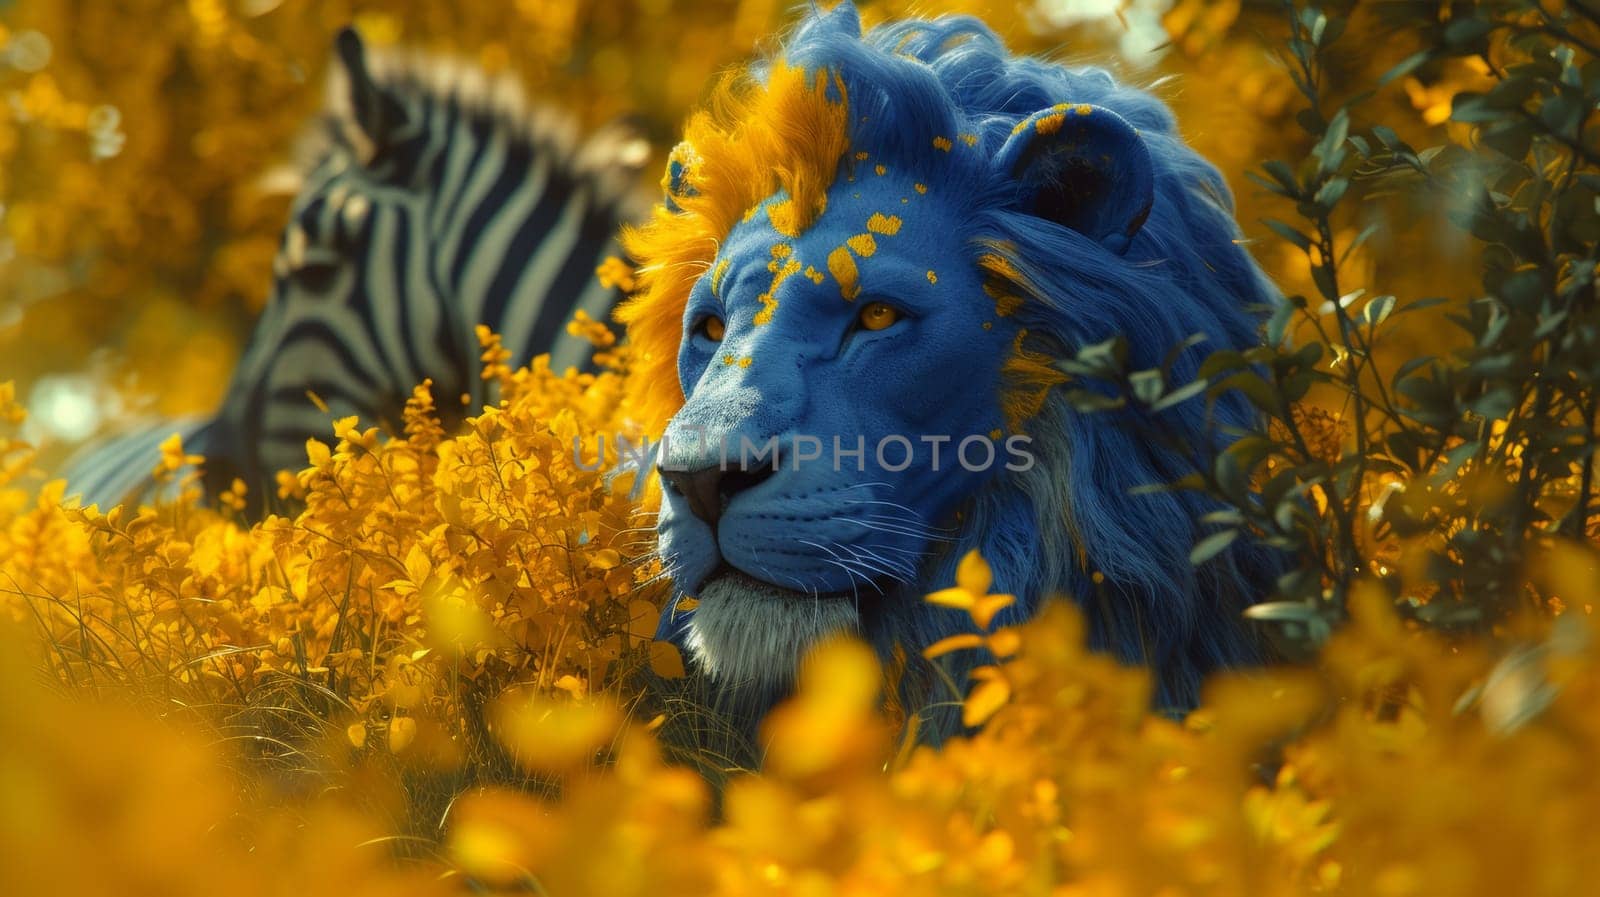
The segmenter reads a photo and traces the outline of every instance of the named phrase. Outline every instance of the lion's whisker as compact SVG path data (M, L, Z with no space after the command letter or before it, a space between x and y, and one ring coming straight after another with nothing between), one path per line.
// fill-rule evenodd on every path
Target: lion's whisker
M876 520L901 523L907 526L913 526L931 533L954 533L958 531L955 527L934 526L916 518L883 514L872 514L860 515L861 519Z
M859 577L870 585L882 595L882 589L868 576L863 575L853 567L851 563L826 546L805 540L797 540L800 544L804 544L829 554L831 558L822 558L824 562L838 567L851 576L851 586L857 600L859 600L859 593L855 586L855 579Z
M902 504L879 499L845 499L848 504L856 504L881 505L901 510L915 516L919 513L914 509Z
M954 540L948 537L891 523L883 523L861 518L849 517L837 517L837 522L854 524L866 530L923 539L935 542L949 542Z
M877 555L866 549L847 545L840 545L840 547L851 553L859 564L871 571L891 578L898 582L906 582L909 572L904 562L895 562ZM862 558L862 554L867 554L866 558Z

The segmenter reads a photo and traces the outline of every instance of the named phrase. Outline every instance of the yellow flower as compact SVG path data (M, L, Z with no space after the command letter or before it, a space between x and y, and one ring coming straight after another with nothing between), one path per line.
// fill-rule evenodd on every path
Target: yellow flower
M1014 603L1014 596L1007 594L987 594L993 579L990 568L977 551L973 550L967 553L959 563L956 578L956 586L929 594L925 599L930 603L967 611L980 630L987 630L995 614Z

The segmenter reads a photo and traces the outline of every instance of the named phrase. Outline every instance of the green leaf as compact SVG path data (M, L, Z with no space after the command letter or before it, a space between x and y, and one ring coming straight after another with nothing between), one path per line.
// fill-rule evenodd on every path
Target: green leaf
M1455 95L1452 99L1451 119L1458 122L1474 124L1500 120L1504 115L1504 111L1495 107L1489 102L1484 94L1463 91Z
M1340 200L1348 189L1349 181L1345 178L1336 177L1330 179L1318 190L1313 199L1315 203L1326 209L1332 209Z
M1392 151L1409 150L1409 146L1389 127L1384 125L1376 125L1370 130L1374 137L1388 149Z
M1268 218L1263 220L1263 224L1279 236L1303 251L1308 250L1312 242L1310 237L1292 226L1277 219Z
M1382 87L1408 75L1430 59L1434 51L1430 48L1418 51L1407 57L1380 76L1377 82L1377 86ZM1379 140L1384 142L1386 146L1393 146L1391 142L1379 135ZM1390 136L1394 133L1389 131Z
M1430 297L1413 301L1398 308L1393 314L1404 314L1438 306L1450 301L1447 297Z
M1196 379L1162 396L1149 407L1152 412L1160 412L1190 399L1202 393L1209 384L1205 379Z
M1190 563L1194 566L1199 566L1212 559L1230 546L1238 537L1241 532L1237 529L1227 529L1209 535L1194 546L1189 555Z
M1504 120L1489 123L1479 131L1479 139L1485 145L1510 159L1521 160L1526 157L1531 147L1534 136L1533 126L1525 120Z
M1267 323L1266 332L1266 345L1276 347L1282 345L1289 323L1293 318L1296 308L1292 303L1283 302L1274 307Z
M1168 483L1151 483L1138 485L1128 490L1129 496L1140 496L1156 494L1168 494L1183 491L1202 491L1207 487L1203 476L1198 473L1191 473L1175 481Z
M1265 621L1291 621L1304 622L1319 618L1320 612L1316 606L1303 602L1280 601L1256 604L1249 607L1243 613L1248 618Z
M1312 278L1323 298L1331 302L1337 301L1340 297L1334 275L1327 265L1316 265L1311 268Z
M1269 383L1253 371L1246 370L1234 373L1221 381L1210 386L1210 395L1219 397L1232 389L1236 389L1243 393L1257 408L1270 414L1278 414L1281 407L1277 393Z
M1207 341L1209 337L1204 333L1195 333L1188 336L1170 349L1165 356L1160 367L1161 372L1169 372L1181 357L1190 349Z
M1223 496L1236 503L1241 503L1246 500L1248 492L1247 472L1240 464L1237 457L1232 452L1224 452L1217 455L1213 462L1213 472L1217 487Z
M1362 310L1359 319L1361 323L1366 324L1369 328L1374 329L1388 317L1395 307L1397 299L1392 295L1382 295L1369 300Z
M1300 191L1300 185L1291 166L1286 162L1279 160L1270 160L1262 163L1262 169L1291 197L1297 196Z
M1396 371L1391 379L1391 384L1396 384L1405 379L1417 370L1435 360L1435 356L1427 355L1410 359L1403 363Z
M1467 50L1473 48L1497 26L1492 20L1467 16L1452 20L1445 28L1443 35L1446 44L1454 48Z
M1160 370L1152 369L1134 371L1129 375L1128 382L1135 398L1140 404L1150 405L1160 398L1165 386L1164 376Z
M1226 453L1236 462L1239 469L1243 471L1253 470L1262 460L1279 448L1272 440L1260 435L1248 435L1238 439L1226 449Z
M1210 379L1222 373L1233 371L1246 366L1245 358L1239 351L1230 349L1222 349L1211 353L1201 364L1198 374L1199 379Z
M1330 173L1338 168L1343 158L1342 146L1348 134L1349 124L1348 109L1340 108L1329 122L1326 130L1313 153L1320 162L1320 170L1324 173Z
M1199 519L1202 524L1239 526L1244 523L1243 515L1237 508L1224 508L1205 514Z
M1063 395L1068 404L1078 411L1088 413L1119 409L1126 405L1125 399L1120 396L1111 396L1085 389L1067 390Z

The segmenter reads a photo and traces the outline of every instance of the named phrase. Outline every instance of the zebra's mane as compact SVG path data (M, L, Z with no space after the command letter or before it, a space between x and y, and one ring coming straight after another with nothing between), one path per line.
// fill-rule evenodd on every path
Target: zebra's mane
M406 47L374 47L362 43L365 77L408 108L442 112L453 108L491 133L538 153L565 162L571 173L590 182L600 202L614 203L626 210L624 217L639 218L648 207L635 177L649 159L652 148L636 127L625 118L606 124L583 141L573 114L552 104L531 99L514 72L490 72L468 58ZM302 133L294 148L294 174L300 183L336 153L364 164L372 156L372 142L357 122L351 98L351 72L335 53L328 74L323 108ZM450 117L431 113L423 118L435 128ZM417 128L415 122L407 122L402 128Z

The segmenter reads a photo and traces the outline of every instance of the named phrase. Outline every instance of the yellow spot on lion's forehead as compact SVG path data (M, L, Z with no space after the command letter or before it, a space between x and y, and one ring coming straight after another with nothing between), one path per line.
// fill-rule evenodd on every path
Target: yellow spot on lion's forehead
M971 147L976 145L978 141L977 134L960 134L960 138L967 146Z
M927 185L920 183L915 183L914 186L915 191L919 194L926 194L928 189Z
M827 258L827 267L829 272L840 285L842 298L846 301L853 301L860 292L858 271L854 260L847 248L840 246L831 251Z
M1038 118L1035 122L1035 131L1041 135L1053 135L1060 131L1065 119L1065 113L1054 113Z
M882 164L875 165L875 173L880 176L886 174L887 170L886 166Z
M897 233L903 221L897 216L892 215L886 216L880 213L874 213L868 218L867 229L872 232L891 236Z
M711 288L713 295L720 295L721 283L730 265L730 258L722 258L715 266L712 273Z
M989 436L990 440L997 440L1002 436L1002 431L999 427L990 431Z
M854 235L846 240L847 245L855 254L864 258L872 256L876 251L876 242L872 235L868 233Z
M1060 124L1066 113L1074 108L1072 104L1066 103L1057 103L1050 108L1051 115L1045 116L1035 121L1036 130L1041 134L1052 134L1059 130ZM1014 126L1011 133L1015 135L1026 129L1029 123L1029 119L1023 119ZM1047 131L1044 126L1045 121L1054 121ZM1084 105L1078 108L1089 108Z
M792 252L792 248L787 244L779 243L772 246L770 252L771 256L775 259L780 259L788 257Z
M855 159L858 161L865 161L871 157L867 151L860 151L855 154Z
M813 267L808 265L804 271L804 275L815 284L821 284L825 278L825 275Z
M801 270L801 264L798 259L788 258L780 268L775 261L768 266L774 276L766 292L757 297L763 307L754 315L752 323L756 326L762 326L771 322L774 313L778 305L776 294L779 288L784 281ZM776 246L773 253L776 255Z
M938 136L933 139L932 144L935 148L945 152L949 152L953 146L952 142L948 137Z
M927 270L926 276L930 284L937 284L937 277L936 272L932 270Z
M753 363L753 358L749 356L745 356L739 359L738 363L741 368L747 368Z
M722 363L726 366L731 366L735 360L735 356L731 354L724 354L722 357Z
M1080 104L1074 107L1075 114L1082 116L1086 116L1091 114L1093 110L1092 104Z

